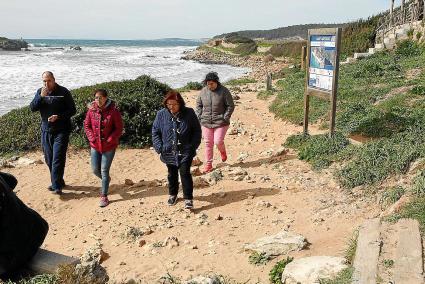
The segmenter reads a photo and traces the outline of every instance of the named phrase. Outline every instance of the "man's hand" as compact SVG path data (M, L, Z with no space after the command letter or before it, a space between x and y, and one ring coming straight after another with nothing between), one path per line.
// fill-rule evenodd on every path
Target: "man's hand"
M58 115L53 115L49 117L48 118L48 122L54 122L58 119Z
M44 97L48 95L48 89L45 87L44 86L41 90L41 97Z

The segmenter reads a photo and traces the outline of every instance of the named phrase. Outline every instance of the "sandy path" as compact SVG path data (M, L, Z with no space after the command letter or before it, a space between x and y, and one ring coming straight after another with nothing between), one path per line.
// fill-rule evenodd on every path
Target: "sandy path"
M313 172L309 165L297 159L295 153L290 152L273 160L265 152L278 150L288 136L302 131L302 127L275 120L268 110L268 102L257 100L255 93L242 93L232 120L239 121L246 135L227 135L226 140L229 156L228 163L218 163L217 156L214 164L223 170L239 166L246 170L252 179L248 181L237 181L225 179L212 186L195 189L195 209L192 213L184 210L181 200L172 208L166 206L167 188L154 180L165 180L166 169L153 150L118 150L111 169L112 183L110 191L111 205L102 209L98 207L99 182L90 171L88 151L69 151L65 179L69 186L61 197L52 194L46 188L49 183L47 168L44 164L5 169L19 179L18 196L48 220L51 229L43 246L50 250L78 257L98 239L110 256L103 264L112 279L122 281L132 278L152 283L167 272L182 279L211 271L244 283L268 283L268 273L276 261L284 257L270 261L267 265L255 266L248 262L249 254L242 249L244 244L266 235L274 234L285 228L304 235L311 244L307 250L294 254L294 256L324 255L341 256L347 240L357 226L365 219L378 213L378 206L371 200L354 198L339 188L329 171ZM145 229L149 226L154 233L141 237L147 243L142 247L122 236L130 226ZM168 237L177 237L180 245L173 248L152 246L163 241ZM185 93L189 105L193 106L197 92ZM245 163L238 165L237 158L240 153L249 153ZM126 178L135 182L146 181L134 188L124 184ZM26 155L32 159L41 159L43 154L37 152ZM198 153L203 160L203 145ZM216 220L219 214L224 220Z

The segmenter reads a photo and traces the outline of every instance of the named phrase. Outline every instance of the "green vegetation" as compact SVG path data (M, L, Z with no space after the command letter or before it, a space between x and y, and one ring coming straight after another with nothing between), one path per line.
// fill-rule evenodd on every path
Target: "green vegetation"
M251 83L256 83L257 81L253 79L249 78L241 78L239 79L233 79L228 81L224 83L224 85L229 86L234 86L243 85Z
M376 35L376 30L378 26L379 21L383 14L371 17L365 20L362 19L355 22L350 23L344 27L342 35L342 46L341 55L343 58L351 55L356 52L365 52L370 48L374 46Z
M301 54L302 46L307 46L307 42L305 41L287 41L289 42L277 43L279 44L274 44L267 53L272 55L275 57L280 57L301 58Z
M262 253L254 252L249 256L249 263L259 266L257 265L264 265L270 260L270 256L263 252Z
M287 257L287 258L277 262L274 266L269 273L269 277L270 283L275 284L282 284L281 278L284 270L287 265L288 264L293 261L293 257Z
M347 261L348 264L353 265L355 256L355 253L357 248L357 244L359 232L358 230L355 230L353 234L349 239L347 245L347 247L344 252L344 256Z
M233 52L240 55L241 56L246 56L253 53L256 53L258 48L256 43L255 42L252 42L248 43L244 43L239 45L235 48L234 48Z
M383 194L381 198L381 203L385 206L393 204L399 200L405 193L406 192L404 188L400 186L395 186L386 190Z
M425 233L425 197L417 197L413 199L413 201L408 204L403 208L402 208L401 212L397 213L390 218L389 221L395 222L400 219L404 218L408 218L415 219L419 221L420 227L422 233Z
M337 132L333 137L329 137L329 135L321 135L311 136L302 134L289 137L284 145L298 150L298 156L301 160L305 160L311 163L314 169L322 169L327 167L334 161L338 159L337 154L341 152L341 150L347 147L349 143L348 139L341 133Z
M189 82L183 87L178 89L179 92L185 92L193 90L201 90L203 88L203 84L199 82Z
M350 267L343 270L339 273L338 274L335 278L331 279L320 279L319 282L321 284L351 284L352 282L352 277L354 270L354 269Z
M390 259L384 259L383 262L383 264L385 268L389 268L393 267L394 263L394 260Z
M0 283L9 284L55 284L60 282L58 282L58 278L56 275L46 274L42 274L44 275L39 275L28 279L24 279L17 282L7 281L2 283L0 279Z
M110 96L117 104L122 114L125 126L125 132L121 139L121 143L130 147L143 147L151 144L151 127L157 111L161 108L162 100L166 91L170 89L167 85L161 83L147 76L141 76L134 80L129 80L104 83L80 88L73 90L72 92L77 108L77 113L73 118L73 130L71 136L71 144L77 147L85 147L87 144L83 128L83 123L87 109L87 104L93 100L92 92L97 88L104 88L108 90ZM0 133L2 133L2 138L0 141L0 156L12 153L34 149L39 147L40 143L40 117L38 113L31 113L28 106L23 108L14 110L0 117Z
M425 141L425 76L424 72L425 60L424 47L417 43L409 41L401 41L394 52L382 52L353 64L341 66L337 107L337 134L331 139L326 135L308 136L300 135L289 137L285 145L298 150L298 156L312 164L313 168L318 170L328 167L334 162L339 162L340 166L334 171L336 178L343 187L350 189L359 186L363 188L377 186L391 175L405 175L414 161L425 157L425 144L418 141ZM270 107L277 117L302 125L303 121L303 114L305 73L297 69L285 73L285 79L278 81L277 85L282 91L277 92L276 98ZM417 176L409 189L398 187L384 188L381 200L385 205L394 203L408 191L418 197L395 218L413 217L419 220L423 227L425 223L423 199L425 192L425 174L423 170ZM311 98L309 121L322 127L327 126L330 106L329 101ZM368 142L360 146L349 145L347 140L348 136L358 136Z

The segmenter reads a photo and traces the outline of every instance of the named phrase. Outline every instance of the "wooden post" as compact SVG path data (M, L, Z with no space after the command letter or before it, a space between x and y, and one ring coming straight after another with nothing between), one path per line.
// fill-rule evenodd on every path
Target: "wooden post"
M403 25L405 21L405 0L402 0L401 5L402 19Z
M302 46L301 57L301 68L303 71L306 67L306 62L307 52L307 48L306 46Z
M394 21L393 17L394 13L393 14L394 10L394 1L396 0L391 0L390 15L390 25L392 29Z
M340 55L338 51L336 54L335 65L335 67L333 79L333 85L331 101L331 105L330 124L330 137L334 136L335 131L336 121L336 113L337 95L338 87L339 65L339 60ZM341 42L342 30L338 28L337 33L336 50L340 50L341 44Z
M306 135L308 134L308 129L309 111L309 97L308 92L306 87L304 98L304 119L303 130L303 134Z
M266 89L267 91L271 91L272 89L272 75L271 73L267 73L266 84Z

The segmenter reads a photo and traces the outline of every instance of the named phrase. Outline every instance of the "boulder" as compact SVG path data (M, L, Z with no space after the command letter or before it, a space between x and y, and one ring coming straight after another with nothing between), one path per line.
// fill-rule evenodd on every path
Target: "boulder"
M319 279L327 279L334 278L339 272L348 267L345 259L340 257L322 256L313 256L295 260L288 264L285 268L281 278L283 284L295 284L299 283L308 284L319 283Z
M281 255L285 255L293 251L300 251L305 247L307 243L305 238L301 235L283 230L276 235L264 237L257 240L251 244L245 245L245 250L253 251L264 254L271 257L275 257Z
M19 50L24 49L28 48L28 43L23 40L12 40L4 38L0 38L0 49L11 51L21 51Z

